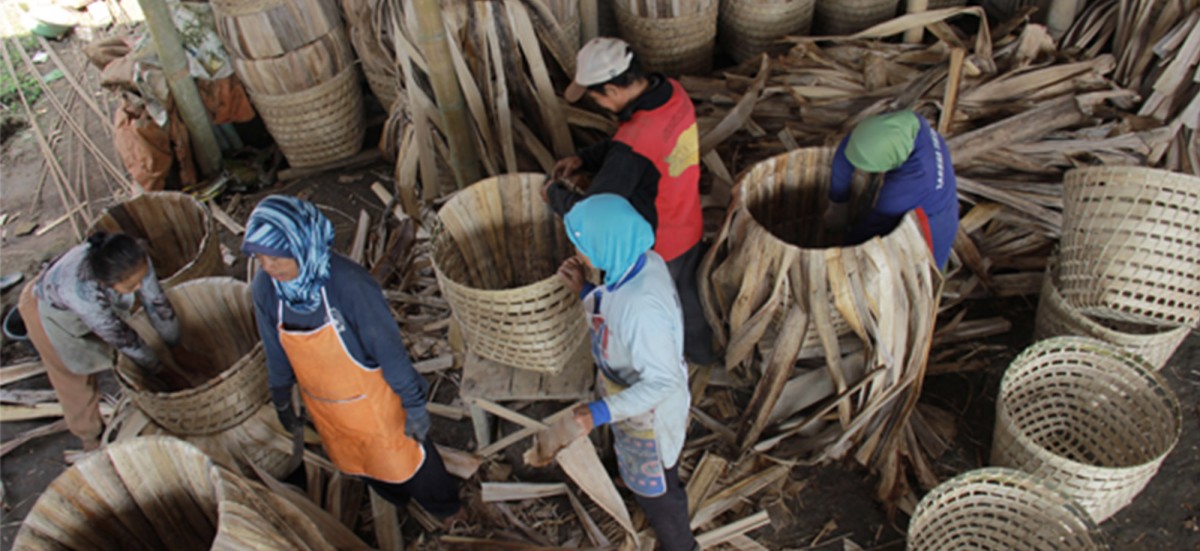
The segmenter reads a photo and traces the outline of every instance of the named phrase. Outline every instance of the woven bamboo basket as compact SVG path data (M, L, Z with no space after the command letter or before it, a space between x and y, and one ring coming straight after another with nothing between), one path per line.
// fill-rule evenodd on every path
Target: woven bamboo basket
M653 17L642 15L632 9L630 3L637 4L636 0L617 0L612 3L621 37L631 45L643 70L661 72L671 75L707 73L711 69L719 9L718 0L696 0L690 4L696 7L694 12Z
M1152 478L1180 437L1182 424L1180 405L1163 380L1140 358L1102 341L1081 337L1058 337L1037 342L1016 358L1004 374L998 399L991 464L1019 469L1043 478L1078 502L1099 524L1132 501Z
M1172 326L1181 325L1200 327L1200 177L1141 167L1125 166L1096 166L1069 171L1064 178L1064 224L1060 247L1059 289L1066 301L1086 313L1121 320Z
M802 35L810 33L813 15L814 0L722 0L719 21L719 35L722 46L738 63L764 52L773 52L782 48L777 41L786 35Z
M390 20L392 6L382 0L342 0L342 5L351 44L359 59L370 90L384 108L390 112L399 92L400 85L396 73L396 64L394 52L383 42L392 40L383 30L384 22Z
M1102 533L1086 512L1066 495L1046 485L1040 480L1023 472L1000 468L985 468L967 472L937 486L920 501L908 526L907 545L911 551L954 551L965 549L988 551L1101 551L1109 548Z
M1035 338L1040 340L1056 336L1082 336L1094 338L1113 344L1141 357L1156 370L1161 369L1169 360L1191 331L1187 326L1181 326L1172 328L1131 322L1113 321L1114 316L1101 315L1094 319L1066 302L1056 287L1057 270L1053 260L1048 268L1036 314Z
M180 323L181 343L190 353L188 358L175 358L180 362L169 366L158 376L147 376L126 357L121 357L117 365L118 379L133 402L157 423L173 433L184 435L203 435L216 433L240 424L256 412L268 399L265 359L256 327L249 285L230 277L197 279L166 291ZM173 356L151 325L145 312L138 312L129 323L168 365Z
M16 550L108 550L119 551L276 549L281 550L331 550L336 548L311 517L281 497L217 465L200 450L180 440L166 437L147 437L113 445L84 458L53 481L27 515L13 545Z
M193 279L224 273L217 236L210 213L204 205L189 195L177 192L148 192L107 208L88 229L89 234L96 231L121 232L143 241L163 288L168 288Z
M365 132L361 90L357 80L357 69L348 67L331 80L299 93L279 95L259 94L252 93L251 98L260 116L291 166L296 167L319 166L355 155L361 150Z
M581 45L581 23L578 0L548 0L546 4L562 31L566 46L573 49L578 49Z
M252 59L233 58L233 66L239 78L251 93L273 95L281 95L302 92L330 80L354 64L354 53L346 32L339 27L310 43L278 56L268 58Z
M588 338L581 303L555 273L560 263L574 253L560 220L539 197L544 175L527 173L498 176L481 181L456 194L439 211L440 228L434 237L434 264L438 282L470 349L480 356L513 367L556 374Z
M335 0L212 0L217 32L224 46L234 57L244 59L264 59L277 57L301 48L342 27L341 17Z
M895 17L899 4L899 0L816 0L814 17L816 31L821 34L835 36L852 34Z
M931 10L955 7L966 6L966 0L929 0L928 3L927 10Z

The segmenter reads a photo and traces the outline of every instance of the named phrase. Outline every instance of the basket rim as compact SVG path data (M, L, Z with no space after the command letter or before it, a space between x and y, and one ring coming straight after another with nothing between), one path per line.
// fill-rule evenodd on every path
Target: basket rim
M166 199L170 197L178 197L192 203L200 210L205 229L204 235L191 255L190 259L172 274L160 275L160 282L166 282L196 265L209 245L211 240L216 239L213 217L206 204L189 194L177 191L144 191L130 198L107 207L89 226L88 230L90 234L98 224L100 217L107 216L116 219L108 214L111 209L140 200ZM177 283L172 283L172 287L178 287L188 281ZM187 280L192 281L197 278Z

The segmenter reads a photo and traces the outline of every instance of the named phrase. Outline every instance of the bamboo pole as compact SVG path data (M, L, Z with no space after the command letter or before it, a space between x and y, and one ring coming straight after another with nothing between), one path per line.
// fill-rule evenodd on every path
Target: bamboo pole
M197 88L188 71L188 63L170 13L164 0L138 0L157 48L164 73L173 98L188 129L196 154L198 168L203 176L213 176L219 173L222 167L222 157L211 121L201 99Z
M904 35L904 42L909 43L920 43L923 38L925 26L917 26L907 30ZM907 0L906 11L907 14L913 14L928 11L929 0Z

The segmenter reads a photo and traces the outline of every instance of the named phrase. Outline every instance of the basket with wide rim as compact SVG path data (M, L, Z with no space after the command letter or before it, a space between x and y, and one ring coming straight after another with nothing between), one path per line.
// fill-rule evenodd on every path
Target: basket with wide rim
M1126 321L1173 326L1182 325L1200 327L1200 177L1151 168L1128 166L1097 166L1071 170L1063 177L1064 220L1060 248L1059 290L1067 302L1088 314Z
M88 229L89 234L99 231L124 233L143 241L162 287L168 288L193 279L223 273L224 270L213 220L206 206L191 196L177 192L147 192L107 208Z
M975 549L989 551L1100 551L1110 549L1103 534L1084 510L1068 496L1047 485L1038 478L1016 470L992 467L969 471L940 484L928 493L917 505L907 531L907 546L914 551L949 551L963 549Z
M574 253L558 216L539 198L544 175L527 173L497 176L479 182L454 195L438 212L439 226L435 232L433 260L438 282L470 349L483 358L522 369L552 373L559 372L588 338L580 299L565 286L555 272L562 261Z
M282 95L302 92L332 79L346 69L354 65L355 55L346 31L339 27L310 43L278 56L255 59L232 58L232 63L237 75L248 91L252 93L271 95Z
M719 28L719 39L722 46L736 61L740 62L764 52L770 52L787 47L777 42L786 35L802 35L810 33L813 15L814 0L723 0L720 5Z
M1182 423L1179 402L1163 381L1144 360L1111 344L1084 337L1058 337L1036 342L1019 355L1004 373L997 402L995 429L990 464L1018 469L1042 478L1077 501L1099 524L1131 502L1151 479L1180 438Z
M718 0L700 0L695 4L699 7L697 12L671 16L647 17L635 13L629 4L630 0L619 0L612 3L621 36L630 44L644 70L661 72L671 75L707 73L711 68L716 35L719 9Z
M256 326L250 289L246 283L227 277L215 277L191 281L168 290L167 295L179 320L182 346L188 351L188 364L176 364L168 359L176 358L152 327L144 311L130 319L130 324L168 365L161 374L152 377L145 374L127 358L122 356L117 363L117 378L135 405L158 424L170 432L182 435L204 435L216 433L238 425L254 414L268 399L265 359Z
M296 50L341 27L342 21L336 0L211 0L216 29L223 45L234 57L245 59L264 59L280 56Z
M361 150L364 137L364 119L361 90L357 80L357 69L350 65L329 81L298 93L279 95L250 93L251 98L261 118L292 167L318 166L353 156Z
M814 17L814 28L819 34L836 36L852 34L895 17L900 0L815 0Z

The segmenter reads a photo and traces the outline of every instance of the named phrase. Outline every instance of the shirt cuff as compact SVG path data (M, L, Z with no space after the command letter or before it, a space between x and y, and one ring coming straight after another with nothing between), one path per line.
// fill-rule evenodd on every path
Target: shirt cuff
M580 292L579 298L582 300L586 298L597 286L587 281L585 281L582 288Z
M611 422L611 413L606 403L602 400L597 400L588 404L588 407L591 413L593 422L593 427L598 427Z

